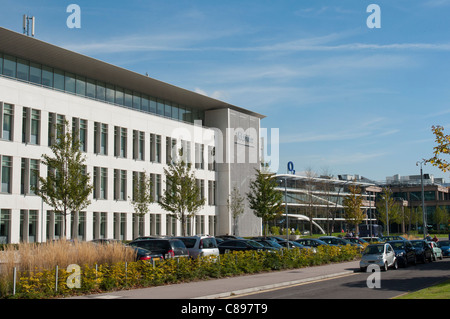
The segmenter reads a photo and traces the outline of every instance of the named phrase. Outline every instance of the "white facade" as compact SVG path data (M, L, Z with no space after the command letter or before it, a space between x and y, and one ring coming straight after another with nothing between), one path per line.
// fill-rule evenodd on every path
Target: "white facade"
M204 123L194 124L109 103L25 81L6 75L0 67L0 163L1 167L0 176L0 243L39 242L60 238L61 215L53 213L50 207L31 191L31 170L38 167L40 176L46 177L47 169L41 162L42 153L50 154L49 137L53 123L60 119L65 119L71 127L84 125L86 166L96 190L91 196L91 204L85 211L67 216L67 238L90 240L100 238L113 238L127 240L144 235L181 235L181 224L168 216L156 202L150 206L150 213L145 216L141 229L129 200L133 187L133 172L144 172L152 174L154 195L162 194L165 186L164 174L167 152L166 144L167 138L176 139L183 148L188 150L191 162L207 203L189 225L189 233L226 234L232 232L230 218L226 203L232 185L238 183L243 193L247 192L248 182L254 173L253 167L259 167L259 160L246 164L230 163L212 163L211 151L218 145L217 128L224 132L232 125L230 117L221 115L232 113L244 119L246 131L249 126L254 127L258 133L260 117L250 114L239 108L232 109L221 106L211 110L202 105L205 115ZM260 222L246 209L240 235L258 235L261 230ZM226 155L235 144L235 137L222 141ZM39 41L21 35L11 34L14 41ZM101 142L101 131L107 129L105 144ZM0 45L0 55L12 54ZM100 66L108 70L109 66L98 61ZM125 75L134 76L132 72L122 71ZM258 135L254 147L258 151ZM33 130L33 137L30 141L30 130ZM44 48L46 43L38 42ZM217 101L211 99L212 106ZM174 100L181 98L174 96Z

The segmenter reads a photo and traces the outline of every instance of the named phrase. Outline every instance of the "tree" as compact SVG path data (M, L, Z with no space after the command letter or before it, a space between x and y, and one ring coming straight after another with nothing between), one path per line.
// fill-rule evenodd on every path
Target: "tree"
M359 225L365 218L366 220L366 215L363 209L362 210L362 205L363 199L361 195L361 189L354 185L349 185L349 195L345 196L343 200L344 211L344 215L346 220L349 224L354 225L357 233L359 233Z
M244 213L244 197L241 196L239 191L237 187L235 186L234 186L232 191L227 200L227 202L228 208L232 215L233 219L233 234L236 235L237 223L237 221L238 217Z
M191 163L185 163L183 159L178 161L172 161L169 166L168 169L164 168L165 178L166 176L166 188L158 204L165 210L169 212L174 217L181 221L182 229L182 235L185 236L186 232L187 218L191 218L205 205L205 198L201 198L201 192L196 180L194 173L191 170Z
M449 215L447 211L444 207L438 206L437 205L435 212L433 216L433 222L436 224L437 228L438 234L440 234L440 225L442 224L446 224L449 219Z
M389 227L390 223L395 222L399 220L398 218L399 208L396 204L392 196L392 190L389 188L384 188L380 197L376 204L377 210L379 213L379 220L385 225L388 235L389 233Z
M435 136L435 141L437 145L433 148L434 150L434 156L424 161L430 163L434 166L437 167L444 172L447 172L450 168L450 164L447 160L442 158L441 155L444 154L450 155L450 136L444 134L444 128L441 126L432 126L432 131Z
M89 206L91 202L88 198L92 192L93 186L90 182L90 175L86 172L85 161L85 157L80 150L80 142L78 138L73 138L69 125L66 121L64 125L65 131L61 125L57 130L57 136L50 148L54 157L46 154L42 155L42 163L47 166L48 170L47 178L39 177L39 183L35 191L43 200L47 204L53 208L54 212L61 214L63 217L63 227L62 234L66 239L66 222L67 216L73 212L78 212Z
M150 176L144 172L140 172L133 176L133 195L130 199L130 202L134 209L135 213L139 218L139 219L149 212L149 205L153 202L152 189L152 182Z
M250 190L247 194L247 198L249 202L249 206L253 211L256 216L261 218L264 226L264 236L267 236L268 225L269 221L273 220L277 217L282 214L283 200L283 193L275 189L278 186L273 174L256 169L256 178L250 184Z

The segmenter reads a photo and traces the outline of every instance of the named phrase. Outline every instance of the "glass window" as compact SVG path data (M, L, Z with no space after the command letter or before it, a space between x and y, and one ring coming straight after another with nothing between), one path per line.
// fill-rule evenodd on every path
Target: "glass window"
M132 107L132 102L133 104L132 97L132 91L128 90L125 90L125 94L124 105L130 107Z
M164 114L165 116L170 118L172 115L172 108L170 103L166 102L164 106Z
M64 76L64 72L60 70L55 69L54 72L54 88L60 90L64 90L64 83L65 81Z
M10 230L10 210L2 209L0 211L0 244L5 244L9 242Z
M78 95L85 96L86 94L86 83L85 78L80 76L76 76L76 94Z
M179 120L184 121L185 121L185 116L186 112L184 107L180 106L179 105L178 112L179 112L178 115Z
M16 77L16 61L14 57L8 55L4 55L3 72L4 75L7 76L12 77Z
M94 81L93 80L87 79L86 84L86 96L91 98L95 98L96 96L96 86Z
M41 74L42 72L40 64L32 63L30 63L30 81L37 84L41 84L42 74Z
M156 113L160 115L164 115L164 103L163 101L158 99L157 102L157 111Z
M151 98L150 101L150 112L156 114L157 112L157 103L155 99Z
M142 95L141 102L141 110L146 111L144 112L149 112L150 106L149 104L150 102L148 98L148 96L144 95Z
M11 193L11 183L12 163L12 157L10 156L4 156L2 157L1 158L1 192L4 193Z
M3 74L3 54L0 53L0 74Z
M96 98L100 100L105 100L106 90L105 84L101 82L97 82L96 89Z
M40 111L38 110L32 109L31 111L31 115L30 134L30 144L33 144L38 145L40 141L39 142L40 122Z
M141 98L139 94L138 93L134 93L133 96L133 108L139 110L141 109Z
M13 136L12 135L13 120L14 110L13 105L5 103L4 102L3 109L3 113L2 134L2 139L12 141Z
M171 117L174 119L178 119L179 117L179 109L177 104L172 104L172 113Z
M49 87L53 87L53 69L45 66L42 66L42 84L45 86Z
M30 185L29 193L31 194L35 194L35 190L36 190L38 186L39 174L39 160L31 159L30 160L30 181L29 185Z
M115 98L115 103L120 105L124 105L124 93L123 89L117 88L116 87Z
M22 80L27 81L29 80L29 62L25 60L21 59L17 59L17 78Z
M115 103L115 93L114 86L109 84L106 84L106 95L105 97L106 101L111 103Z
M75 75L71 73L66 72L65 75L65 91L72 93L76 93L75 86L76 88L76 82Z

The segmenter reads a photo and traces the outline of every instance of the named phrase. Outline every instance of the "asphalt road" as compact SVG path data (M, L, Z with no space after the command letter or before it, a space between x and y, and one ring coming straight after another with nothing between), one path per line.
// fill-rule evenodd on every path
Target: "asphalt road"
M433 285L448 279L450 279L450 258L443 258L445 259L425 264L419 263L415 266L411 265L406 268L390 269L386 272L379 272L380 288L369 288L367 283L368 279L371 284L375 283L374 277L374 273L356 272L336 278L320 280L262 292L238 296L232 299L344 299L388 299L413 291L419 290Z

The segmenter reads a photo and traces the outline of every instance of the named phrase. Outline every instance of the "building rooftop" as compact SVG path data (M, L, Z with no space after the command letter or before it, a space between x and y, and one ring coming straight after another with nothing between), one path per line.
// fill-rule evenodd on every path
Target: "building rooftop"
M263 119L265 116L252 111L181 88L123 68L47 43L37 39L0 27L0 52L69 72L122 87L158 98L176 103L183 104L204 111L217 109L228 108Z

